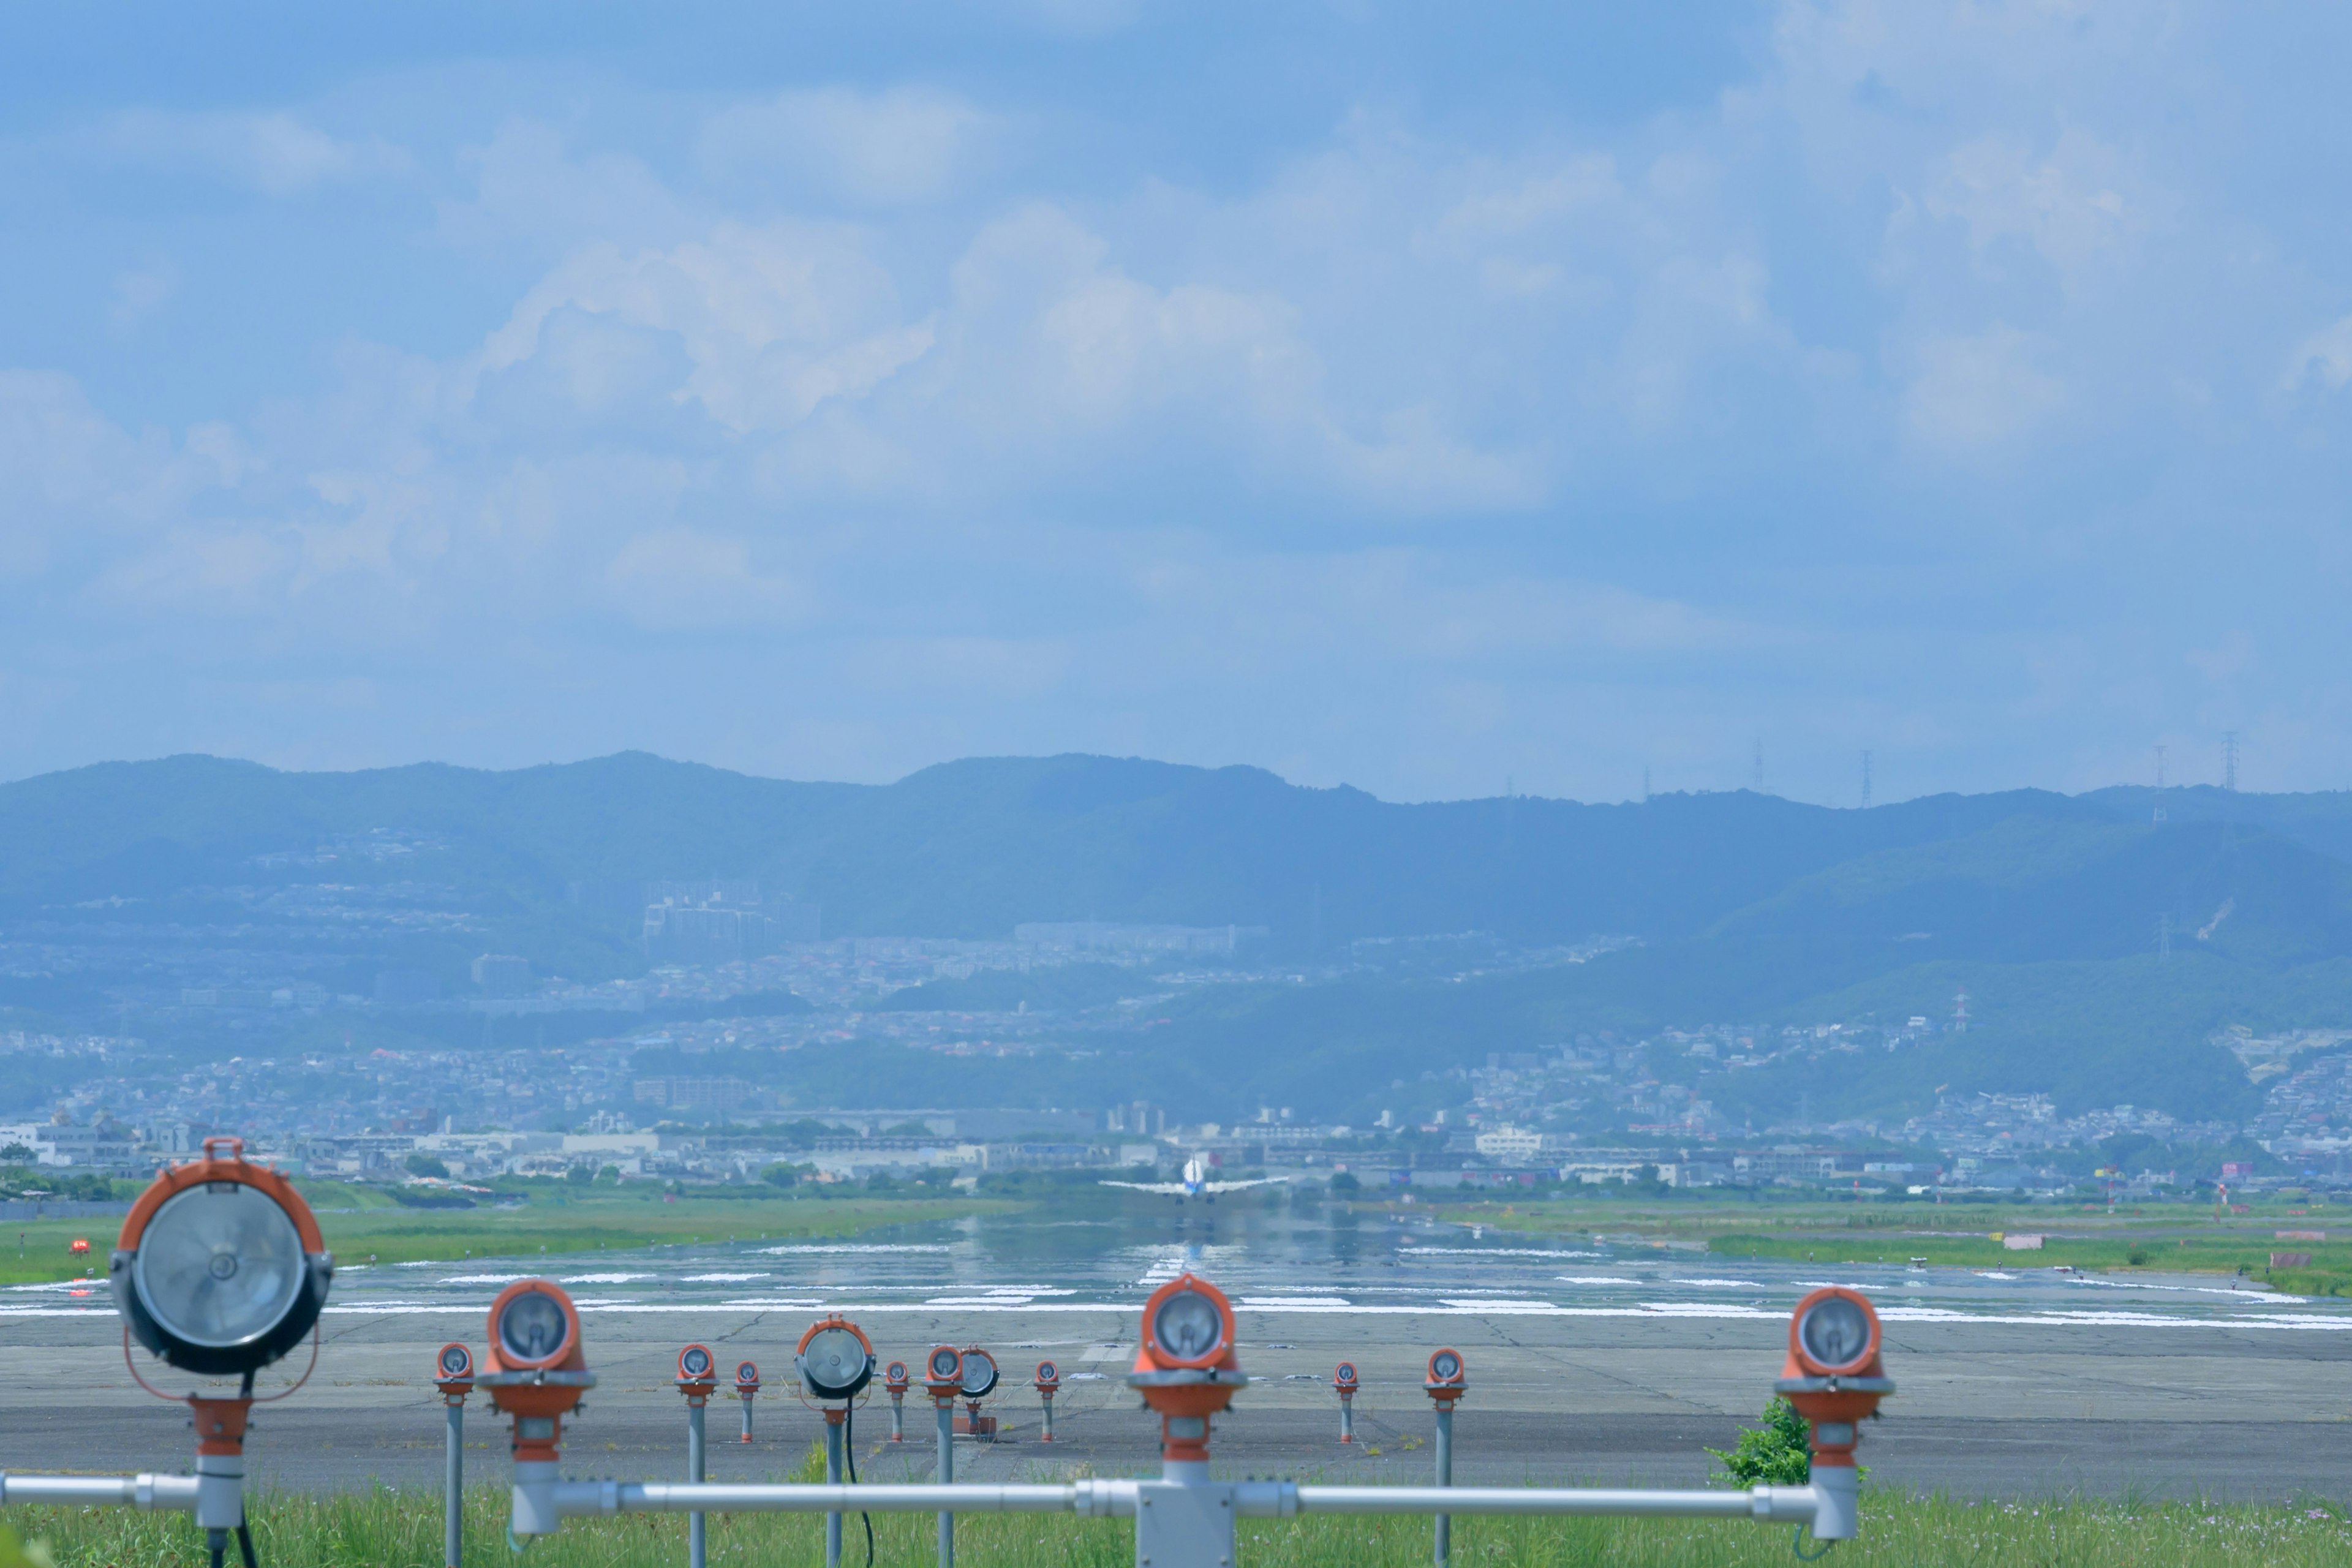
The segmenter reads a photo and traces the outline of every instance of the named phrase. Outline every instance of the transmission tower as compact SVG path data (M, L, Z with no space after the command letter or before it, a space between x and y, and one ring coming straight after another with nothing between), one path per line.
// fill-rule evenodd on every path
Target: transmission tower
M1862 774L1860 805L1862 809L1866 810L1872 806L1872 771L1873 752L1865 748L1862 753Z
M2225 731L2224 742L2224 765L2223 788L2226 792L2233 793L2237 790L2238 731Z

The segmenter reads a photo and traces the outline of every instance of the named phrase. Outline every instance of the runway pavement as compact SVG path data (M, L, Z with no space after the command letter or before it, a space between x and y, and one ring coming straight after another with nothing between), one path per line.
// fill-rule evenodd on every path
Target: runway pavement
M1867 1433L1863 1456L1875 1481L1988 1498L2084 1493L2282 1500L2352 1495L2352 1335L2282 1313L2257 1327L2250 1321L1889 1321L1885 1356L1899 1391ZM1456 1420L1456 1479L1465 1482L1696 1484L1768 1398L1785 1343L1773 1319L1244 1310L1239 1353L1256 1383L1215 1428L1218 1464L1234 1471L1418 1481L1428 1475L1431 1416L1418 1383L1429 1351L1448 1342L1465 1352L1473 1388ZM1135 1352L1133 1311L1077 1307L975 1310L909 1304L864 1318L882 1356L917 1363L930 1343L987 1344L1005 1369L1004 1384L986 1407L1004 1422L1001 1441L959 1444L958 1479L1009 1478L1090 1464L1098 1473L1147 1470L1154 1464L1155 1425L1118 1382ZM761 1363L771 1387L755 1406L756 1442L739 1445L731 1397L710 1410L712 1479L775 1479L800 1464L818 1433L818 1419L788 1393L791 1347L814 1313L715 1306L695 1310L590 1310L587 1354L601 1381L568 1433L566 1461L574 1474L658 1479L683 1475L685 1415L670 1379L678 1345L698 1339L716 1348L723 1369L746 1355ZM288 1402L258 1408L247 1450L258 1483L305 1489L439 1486L443 1412L427 1377L435 1350L449 1338L482 1342L478 1308L330 1315L316 1376ZM0 1331L0 1467L17 1471L182 1471L193 1448L183 1411L141 1393L125 1371L111 1314L11 1318ZM907 1406L908 1444L887 1444L888 1405L878 1390L856 1417L861 1473L876 1479L929 1473L932 1414L918 1391ZM505 1475L504 1438L478 1394L468 1410L470 1474L487 1480ZM1341 1447L1328 1373L1343 1356L1361 1370L1355 1449ZM1063 1368L1055 1445L1043 1445L1027 1370L1045 1355ZM149 1363L150 1375L176 1389L188 1380Z

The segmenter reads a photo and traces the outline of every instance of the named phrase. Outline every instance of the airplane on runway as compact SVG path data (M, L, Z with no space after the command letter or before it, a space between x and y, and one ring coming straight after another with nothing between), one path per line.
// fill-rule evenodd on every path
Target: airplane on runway
M1101 1184L1159 1194L1176 1196L1180 1204L1189 1197L1200 1196L1213 1204L1216 1194L1262 1185L1281 1184L1288 1179L1284 1177L1269 1177L1234 1181L1212 1181L1208 1179L1208 1167L1200 1156L1195 1155L1186 1160L1179 1181L1164 1183L1142 1183L1106 1180Z

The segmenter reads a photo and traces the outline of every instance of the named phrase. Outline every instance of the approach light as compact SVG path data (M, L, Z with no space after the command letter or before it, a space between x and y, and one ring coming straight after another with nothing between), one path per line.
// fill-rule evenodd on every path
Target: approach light
M439 1382L454 1382L470 1380L473 1374L474 1363L469 1348L461 1342L451 1342L442 1347L436 1358L436 1370Z
M1854 1300L1842 1295L1829 1295L1804 1310L1796 1321L1796 1339L1806 1357L1828 1373L1857 1369L1875 1348L1875 1322Z
M1213 1284L1187 1272L1160 1287L1143 1306L1141 1347L1127 1382L1162 1419L1162 1458L1169 1463L1206 1462L1210 1417L1227 1407L1234 1393L1247 1383L1234 1354L1235 1322L1230 1301Z
M734 1376L738 1393L747 1395L756 1394L761 1385L759 1370L755 1363L747 1360L740 1363L735 1370Z
M1340 1390L1353 1392L1360 1384L1358 1372L1354 1363L1342 1361L1335 1368L1332 1380L1334 1387Z
M535 1370L555 1366L574 1348L578 1338L576 1310L566 1294L548 1280L528 1279L509 1286L493 1305L491 1320L492 1336L503 1364L512 1370Z
M996 1387L1000 1378L999 1369L991 1353L978 1346L965 1347L961 1353L960 1375L961 1391L966 1399L975 1401L984 1398Z
M1188 1274L1162 1288L1147 1308L1144 1350L1156 1363L1166 1368L1199 1369L1212 1365L1230 1347L1234 1333L1231 1307L1213 1286Z
M886 1388L895 1394L904 1394L909 1384L908 1369L904 1362L894 1360L884 1370Z
M950 1402L961 1393L962 1378L962 1352L950 1345L936 1345L927 1357L925 1379L927 1391L935 1400Z
M799 1340L794 1363L804 1392L821 1401L849 1400L867 1387L875 1370L874 1350L869 1340L855 1323L835 1313L810 1327Z
M1460 1352L1448 1347L1442 1348L1432 1354L1428 1363L1425 1386L1433 1394L1449 1390L1458 1393L1466 1387L1465 1369Z
M677 1360L677 1384L683 1388L699 1387L706 1394L714 1382L715 1357L709 1347L694 1342L681 1349Z
M216 1138L205 1141L204 1157L160 1173L127 1215L110 1265L110 1280L119 1309L139 1343L171 1365L203 1375L243 1374L274 1363L311 1331L327 1298L334 1267L310 1207L284 1175L244 1160L240 1139Z
M1788 1356L1774 1389L1808 1421L1811 1483L1819 1501L1811 1534L1821 1541L1852 1538L1857 1529L1858 1475L1853 1453L1860 1437L1860 1425L1895 1387L1885 1375L1881 1357L1882 1332L1876 1311L1865 1296L1841 1287L1823 1287L1802 1298L1790 1316Z
M1033 1381L1041 1390L1057 1388L1060 1379L1057 1364L1050 1360L1039 1362L1034 1371Z

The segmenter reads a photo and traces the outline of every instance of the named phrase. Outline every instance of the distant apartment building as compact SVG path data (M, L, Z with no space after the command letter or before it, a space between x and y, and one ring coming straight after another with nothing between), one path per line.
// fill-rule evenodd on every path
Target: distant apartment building
M751 1084L737 1078L659 1077L636 1079L633 1091L635 1100L673 1110L705 1112L723 1112L749 1109L756 1091Z
M821 940L821 906L791 900L765 902L756 880L716 879L698 882L650 882L643 885L641 936L647 956L656 962L689 965L713 965L775 953L790 944Z

